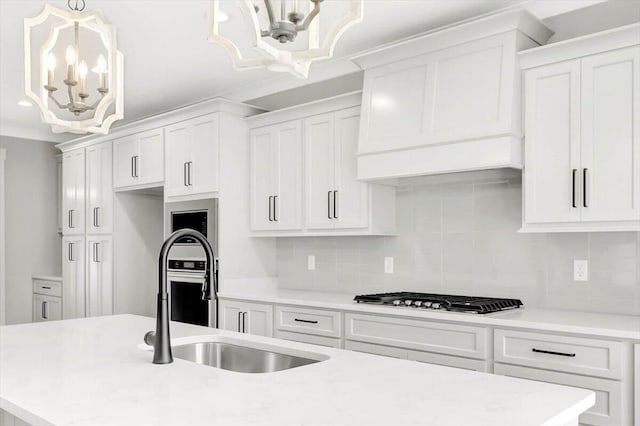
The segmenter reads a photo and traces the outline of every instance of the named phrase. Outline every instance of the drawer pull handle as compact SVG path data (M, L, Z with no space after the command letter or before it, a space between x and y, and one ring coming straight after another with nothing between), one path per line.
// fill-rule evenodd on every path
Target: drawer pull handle
M298 322L314 324L316 324L319 322L316 320L308 320L296 318L295 317L294 321Z
M43 289L51 289L51 287L49 286L42 286Z
M574 357L577 355L574 353L567 353L552 351L544 350L533 348L532 347L532 352L539 353L562 356L570 357Z

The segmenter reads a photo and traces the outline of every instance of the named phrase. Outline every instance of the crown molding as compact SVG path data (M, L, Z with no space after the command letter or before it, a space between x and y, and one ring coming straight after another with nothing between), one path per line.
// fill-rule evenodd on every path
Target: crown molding
M4 125L5 124L0 124L0 136L33 140L54 143L60 143L69 140L69 136L62 134L53 134L48 127L41 128L33 127L24 128Z

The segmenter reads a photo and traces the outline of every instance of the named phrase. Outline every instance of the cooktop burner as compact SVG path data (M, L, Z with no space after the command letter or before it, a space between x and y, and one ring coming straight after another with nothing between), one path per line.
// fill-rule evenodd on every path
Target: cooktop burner
M354 301L358 303L365 303L398 306L411 307L425 309L437 309L450 311L483 314L518 308L523 305L520 299L513 299L467 296L423 293L405 292L395 292L393 293L386 293L363 295L355 296Z

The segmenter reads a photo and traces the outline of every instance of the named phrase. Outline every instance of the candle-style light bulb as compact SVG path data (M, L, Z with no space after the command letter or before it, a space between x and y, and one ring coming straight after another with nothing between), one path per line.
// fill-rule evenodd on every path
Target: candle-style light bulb
M88 68L87 63L83 60L82 60L79 65L78 68L78 73L81 79L86 79L86 78L88 74Z
M47 56L46 64L48 69L47 76L47 89L53 88L54 72L56 65L56 60L55 56L51 51Z
M88 67L86 61L83 60L79 63L78 68L79 81L78 96L83 98L89 95L86 94L86 79L88 72Z
M66 50L66 56L65 54L67 64L70 65L75 65L76 59L76 53L74 48L72 45L68 45L67 49Z
M104 55L100 54L97 59L97 63L96 65L95 72L99 74L105 73L107 69L107 64Z
M65 56L67 64L67 77L64 83L71 84L75 81L75 72L76 52L73 46L69 45L66 50Z
M51 52L50 52L47 57L47 67L49 71L53 72L55 69L57 63L56 60L55 55Z

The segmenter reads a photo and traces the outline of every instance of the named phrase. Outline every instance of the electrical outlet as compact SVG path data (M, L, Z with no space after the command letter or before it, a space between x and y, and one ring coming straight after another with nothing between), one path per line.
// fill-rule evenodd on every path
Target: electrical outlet
M387 274L393 274L394 270L394 258L392 257L385 257L384 260L384 272Z
M315 270L315 256L313 255L309 255L307 261L307 266L308 270Z
M588 260L574 260L574 281L588 281Z

